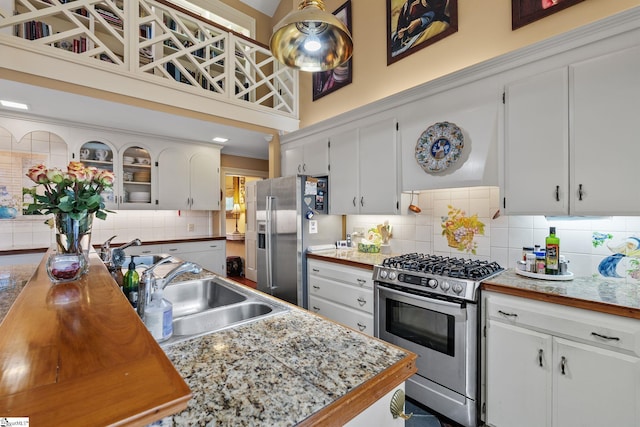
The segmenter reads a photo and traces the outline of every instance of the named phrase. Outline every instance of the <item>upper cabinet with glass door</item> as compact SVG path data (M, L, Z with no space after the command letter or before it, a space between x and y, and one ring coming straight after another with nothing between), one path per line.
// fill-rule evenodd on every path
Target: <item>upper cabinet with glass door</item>
M141 209L152 208L152 201L151 156L148 150L139 146L131 146L122 151L122 199L119 205L124 208L132 208Z
M105 142L92 140L87 142L82 145L79 151L79 159L85 166L98 168L115 172L114 162L116 155L116 150ZM108 209L113 209L117 207L117 201L116 187L120 179L116 174L114 186L102 192L102 197L105 204Z

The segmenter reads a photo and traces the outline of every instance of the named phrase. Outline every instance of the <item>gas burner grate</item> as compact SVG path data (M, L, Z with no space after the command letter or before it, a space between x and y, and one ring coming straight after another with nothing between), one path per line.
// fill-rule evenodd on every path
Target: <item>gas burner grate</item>
M462 279L481 280L491 276L503 270L497 262L484 261L434 255L411 253L389 258L383 261L382 266L406 271L419 272Z

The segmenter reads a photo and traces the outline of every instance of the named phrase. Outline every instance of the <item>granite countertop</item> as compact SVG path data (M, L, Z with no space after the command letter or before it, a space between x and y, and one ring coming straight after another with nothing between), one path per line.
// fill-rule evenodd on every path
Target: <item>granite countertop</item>
M592 277L575 277L571 280L563 281L552 281L525 277L516 273L514 269L508 269L498 275L483 282L482 289L500 292L581 308L640 319L640 285L606 278L598 276Z
M38 266L37 264L16 264L18 265L0 266L0 322L1 322L22 290L36 270Z
M291 426L303 422L350 392L408 357L410 353L329 321L293 306L291 311L245 325L176 344L164 350L191 389L194 397L183 412L163 419L158 425L166 426L185 425L250 426Z
M394 253L363 253L354 248L350 248L348 249L335 249L310 253L307 253L307 258L330 261L364 268L373 269L373 265L381 264L384 259L399 255Z

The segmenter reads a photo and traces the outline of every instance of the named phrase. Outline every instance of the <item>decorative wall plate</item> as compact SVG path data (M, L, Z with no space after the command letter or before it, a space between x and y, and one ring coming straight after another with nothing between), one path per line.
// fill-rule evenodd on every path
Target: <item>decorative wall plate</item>
M425 172L434 174L442 172L451 166L457 161L461 154L464 143L463 133L457 125L449 122L438 122L429 127L422 133L417 142L415 150L415 159Z

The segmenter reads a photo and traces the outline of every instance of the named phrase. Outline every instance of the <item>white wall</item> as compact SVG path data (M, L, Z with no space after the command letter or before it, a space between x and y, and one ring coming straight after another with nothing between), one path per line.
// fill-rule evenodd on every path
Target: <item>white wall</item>
M602 260L616 253L622 252L626 254L615 270L622 278L607 278L611 280L625 280L635 283L631 271L635 270L639 255L634 254L635 237L640 236L640 217L556 218L546 218L542 216L507 216L498 214L497 218L492 219L499 210L499 189L495 187L476 187L470 188L425 191L415 194L413 203L423 209L419 215L408 211L410 195L403 194L403 215L376 216L354 215L347 217L347 233L359 227L367 229L388 220L393 227L390 245L393 253L405 253L414 252L497 261L503 267L514 268L522 253L522 247L539 244L543 247L551 225L557 228L557 235L561 240L561 253L570 261L569 270L580 276L600 275L598 267ZM477 213L478 220L485 224L484 235L476 235L474 241L477 245L475 254L450 248L442 232L443 217L448 217L448 205L464 210L467 217ZM593 233L600 233L606 237L600 245Z

